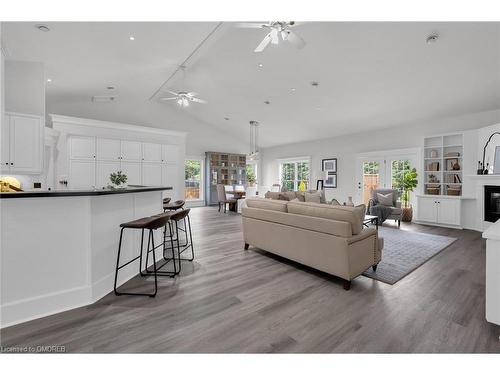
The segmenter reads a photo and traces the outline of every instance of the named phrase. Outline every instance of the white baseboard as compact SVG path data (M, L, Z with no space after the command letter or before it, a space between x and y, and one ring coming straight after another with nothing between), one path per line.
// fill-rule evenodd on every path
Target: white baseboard
M88 285L56 292L4 304L1 308L1 320L0 327L3 328L65 311L90 304L91 302L91 291ZM32 311L38 311L35 316Z

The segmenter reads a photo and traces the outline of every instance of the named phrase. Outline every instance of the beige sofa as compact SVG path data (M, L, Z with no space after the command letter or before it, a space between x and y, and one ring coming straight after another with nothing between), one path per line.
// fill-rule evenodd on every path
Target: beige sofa
M349 290L352 280L371 266L375 270L381 259L381 253L383 246L383 239L378 237L378 231L373 228L364 228L362 222L365 212L365 206L354 207L336 206L313 203L286 201L254 198L246 200L246 206L242 210L243 232L246 251L250 245L256 247L344 279L344 289Z

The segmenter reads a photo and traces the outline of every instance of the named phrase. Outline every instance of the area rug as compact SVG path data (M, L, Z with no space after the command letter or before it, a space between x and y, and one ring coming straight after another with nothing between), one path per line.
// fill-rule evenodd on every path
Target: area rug
M406 231L400 229L379 227L379 236L384 237L384 247L382 253L382 258L375 273L371 268L364 272L363 275L392 285L416 269L457 240L456 238L437 235Z

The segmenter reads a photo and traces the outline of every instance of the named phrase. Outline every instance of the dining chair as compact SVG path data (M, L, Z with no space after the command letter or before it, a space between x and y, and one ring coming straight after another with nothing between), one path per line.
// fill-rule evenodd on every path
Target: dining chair
M218 184L217 187L218 200L219 211L220 213L222 205L224 208L224 213L226 213L227 204L236 204L238 200L234 199L229 199L227 198L225 186L221 184Z

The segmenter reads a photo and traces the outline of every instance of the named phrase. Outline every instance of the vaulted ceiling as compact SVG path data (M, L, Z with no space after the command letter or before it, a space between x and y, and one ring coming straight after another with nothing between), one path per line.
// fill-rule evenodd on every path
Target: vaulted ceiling
M434 118L460 115L500 108L500 23L314 23L305 23L293 28L308 44L299 50L285 43L270 46L261 53L253 53L254 49L266 34L266 30L237 28L235 23L110 23L48 23L51 32L41 32L31 23L3 23L3 38L12 59L39 61L45 63L47 76L53 80L47 87L47 101L85 101L89 107L92 95L117 95L117 109L120 101L130 106L148 101L169 111L177 111L180 118L195 119L242 140L248 139L248 121L260 121L260 142L263 147L315 139L398 125L404 126ZM185 72L176 73L164 88L197 92L208 104L193 104L186 108L177 107L175 102L159 103L162 92L153 95L162 84L211 32L209 37L187 62ZM427 44L426 37L435 31L440 35L437 43ZM310 85L315 80L319 86Z

